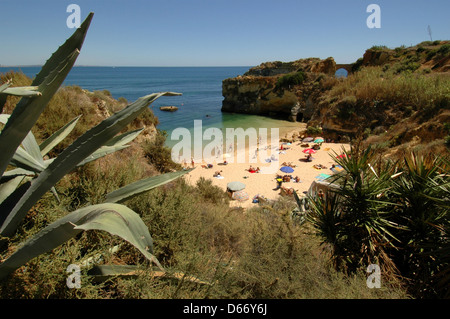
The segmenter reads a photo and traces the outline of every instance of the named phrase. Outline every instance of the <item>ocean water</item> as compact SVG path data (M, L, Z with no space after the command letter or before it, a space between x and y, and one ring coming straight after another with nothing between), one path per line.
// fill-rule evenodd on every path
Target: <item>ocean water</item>
M222 83L224 79L241 75L247 71L251 66L245 67L74 67L66 78L64 85L76 85L90 91L103 90L109 90L114 98L125 97L130 103L142 96L153 93L167 91L182 93L182 96L170 97L161 97L150 106L160 122L158 129L164 130L169 134L165 144L172 147L179 141L171 139L173 130L180 128L187 128L193 137L194 121L202 125L203 131L209 128L217 128L225 132L227 128L241 128L245 130L249 128L267 128L269 132L271 128L279 128L280 136L285 132L298 125L288 121L277 120L262 116L224 113L221 112L222 100ZM28 67L14 68L0 67L0 74L11 70L20 71L32 78L40 71L40 67ZM160 111L159 106L173 105L180 108L175 112L168 112Z

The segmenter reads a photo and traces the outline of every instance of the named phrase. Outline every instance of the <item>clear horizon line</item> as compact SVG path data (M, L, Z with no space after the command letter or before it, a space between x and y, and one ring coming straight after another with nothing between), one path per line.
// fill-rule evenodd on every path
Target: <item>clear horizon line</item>
M143 67L164 67L168 68L175 67L225 67L253 67L253 65L206 65L202 66L192 65L183 65L169 66L171 65L162 66L152 65L154 66L146 65L139 66L133 65L75 65L72 67L100 67L111 68L132 67L140 68ZM31 67L43 67L43 64L17 65L1 65L0 63L0 67L5 68L10 68Z

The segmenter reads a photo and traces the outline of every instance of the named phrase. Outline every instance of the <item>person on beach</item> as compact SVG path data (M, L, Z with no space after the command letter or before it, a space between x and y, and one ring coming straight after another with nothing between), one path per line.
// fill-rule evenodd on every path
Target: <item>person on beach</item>
M277 186L275 190L277 190L281 188L282 186L283 181L282 177L278 175L276 179L277 183Z
M292 188L281 187L280 195L284 195L289 196L293 195L294 191L294 189Z
M254 168L254 167L250 165L249 169L247 170L251 173L254 173L258 171Z

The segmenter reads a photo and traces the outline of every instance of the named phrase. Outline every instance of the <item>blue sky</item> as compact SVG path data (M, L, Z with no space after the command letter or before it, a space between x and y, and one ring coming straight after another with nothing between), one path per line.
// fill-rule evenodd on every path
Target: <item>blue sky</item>
M326 58L331 56L339 63L352 63L363 55L366 49L374 45L384 45L393 48L403 45L410 46L430 39L427 28L430 24L433 40L450 40L450 0L307 0L123 0L16 0L12 1L0 0L0 22L1 34L0 65L21 65L42 64L74 30L67 27L66 21L70 13L66 12L67 6L73 3L80 6L82 21L90 11L95 14L77 65L126 66L253 66L268 61L292 61L302 58L313 57ZM369 29L365 23L370 13L366 12L367 5L374 3L381 7L381 29Z

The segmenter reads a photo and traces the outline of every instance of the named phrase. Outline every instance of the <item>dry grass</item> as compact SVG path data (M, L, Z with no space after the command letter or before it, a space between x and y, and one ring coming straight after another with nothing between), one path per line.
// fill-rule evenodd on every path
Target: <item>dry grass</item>
M427 107L445 98L448 104L449 94L450 96L450 74L430 74L426 76L420 74L406 73L398 75L391 72L384 72L382 67L366 67L360 71L350 75L346 80L340 82L331 89L330 95L335 97L342 98L350 96L354 96L359 101L383 101L396 104L401 103L405 105L410 104L418 109Z

